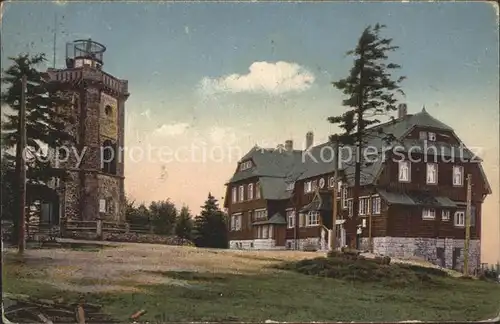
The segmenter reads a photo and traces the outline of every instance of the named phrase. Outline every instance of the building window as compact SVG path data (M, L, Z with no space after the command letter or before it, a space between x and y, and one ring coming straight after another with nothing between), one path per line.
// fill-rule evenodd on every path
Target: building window
M436 213L435 214L435 209L429 208L424 208L422 212L422 218L425 219L435 219Z
M314 180L313 182L312 180L311 189L313 191L315 191L318 187L318 180Z
M231 217L231 231L237 231L241 230L242 220L242 214L240 213L238 214L233 214Z
M261 187L259 182L256 183L256 188L255 195L256 199L260 199L261 197Z
M351 217L353 216L353 201L354 200L350 199L348 201L348 216Z
M453 185L456 186L463 186L464 174L464 168L461 166L453 166Z
M113 109L110 105L106 105L105 108L105 114L107 117L111 117L113 112Z
M286 190L289 191L293 191L294 187L294 183L295 184L293 181L292 183L288 183L287 186Z
M381 213L381 198L379 197L376 197L372 198L372 214L373 214L377 215Z
M428 140L431 141L436 141L436 134L432 132L429 132L428 135Z
M348 207L347 204L347 188L344 187L343 189L342 187L341 194L342 208L345 209Z
M325 181L324 178L320 178L318 184L320 189L323 189L325 185Z
M308 213L306 219L306 227L318 226L319 224L319 212L313 211L312 211Z
M295 213L293 209L291 209L286 211L287 221L287 227L290 228L295 228Z
M251 168L252 166L252 162L250 161L245 161L240 164L240 171L243 171Z
M402 182L410 182L410 162L408 161L400 161L399 164L399 181Z
M311 192L312 190L312 182L310 181L308 181L304 183L304 192L307 193Z
M105 199L100 199L99 202L99 212L102 213L106 213L107 209L107 203Z
M252 200L253 198L253 183L249 184L248 185L248 200Z
M262 237L263 239L267 239L269 235L268 230L269 230L267 225L263 225L265 226L262 226L262 233L263 231Z
M232 190L232 202L234 203L238 201L237 191L237 187L233 187Z
M239 200L240 202L244 201L244 186L240 185L242 186L239 186Z
M427 167L426 168L427 172L426 183L429 184L437 184L437 172L438 172L437 168L437 164L433 163L427 163Z
M420 131L419 134L419 139L422 140L427 140L427 132L423 131Z
M454 225L458 227L462 227L465 226L465 212L463 211L456 211L454 215Z
M106 140L103 142L102 149L102 172L112 174L116 174L117 172L117 160L118 156L117 145L111 141L110 140Z
M266 209L262 209L260 210L255 210L254 213L255 220L262 219L266 219L267 217L267 211Z
M369 210L369 199L367 198L360 198L359 201L359 215L363 216L368 214Z
M441 219L443 221L449 221L450 219L450 211L448 210L442 210L442 214Z
M332 175L332 177L330 177L328 181L329 181L329 187L332 188L334 187L335 183L335 179Z

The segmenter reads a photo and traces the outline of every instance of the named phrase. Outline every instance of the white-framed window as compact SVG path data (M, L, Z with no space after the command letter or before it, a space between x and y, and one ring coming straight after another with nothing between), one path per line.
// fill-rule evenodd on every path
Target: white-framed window
M242 226L242 214L240 213L236 213L231 216L231 230L233 231L237 231L241 230Z
M372 200L372 213L373 215L377 215L381 213L381 198L379 197L373 197Z
M450 219L450 211L448 210L442 210L441 220L444 221L449 221Z
M305 225L305 221L306 215L303 213L299 213L299 227L304 227Z
M307 227L318 226L319 224L319 212L315 211L311 211L307 213L306 221L306 225Z
M248 199L248 200L252 200L254 195L253 192L253 183L249 183L251 184L248 184L247 192L248 196L247 195Z
M286 189L286 191L293 191L295 183L293 182L289 183L288 182Z
M437 184L438 180L438 165L435 163L427 163L426 168L426 172L427 176L426 177L426 183L429 184Z
M312 186L312 191L315 191L318 187L318 180L313 180L312 183L311 188Z
M262 233L263 231L262 237L263 239L267 239L269 236L269 229L267 225L263 225L265 226L262 226Z
M353 201L354 200L350 199L347 201L348 207L348 216L351 217L353 216Z
M335 184L335 180L334 176L331 176L330 178L329 176L328 185L331 188L333 188Z
M463 166L453 166L453 186L463 186L464 182L464 170Z
M287 211L286 209L287 227L290 228L295 228L295 211L292 209L288 209Z
M238 201L237 188L238 187L233 187L232 190L232 202L234 203Z
M267 217L267 209L259 209L254 211L254 216L255 220L262 219L266 219Z
M369 211L369 198L360 198L359 201L359 215L362 216L367 215Z
M347 191L348 189L344 187L342 187L341 192L341 200L342 208L345 209L348 207L347 198Z
M431 141L436 141L436 133L430 132L428 134L428 140Z
M464 227L465 225L465 211L461 210L460 211L456 211L454 215L454 226L460 227Z
M244 186L242 185L240 186L239 187L239 200L240 202L244 201Z
M318 182L318 185L320 189L323 189L325 185L325 181L324 178L320 178Z
M250 161L245 161L240 164L240 171L243 171L251 168L252 166L252 162Z
M311 192L312 190L312 182L310 181L306 181L304 184L304 192L307 193Z
M436 215L436 210L432 208L424 208L422 211L422 218L425 219L433 219L431 220L435 219Z
M261 197L261 187L259 182L256 183L255 197L256 199L260 199Z
M410 174L410 162L408 161L399 161L399 177L398 177L400 182L409 182L411 181Z
M419 139L422 140L427 140L427 132L425 131L420 131L419 134Z

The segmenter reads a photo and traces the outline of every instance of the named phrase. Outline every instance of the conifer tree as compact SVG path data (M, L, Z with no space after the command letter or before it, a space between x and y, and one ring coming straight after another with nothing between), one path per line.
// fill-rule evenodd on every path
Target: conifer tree
M191 240L192 240L193 222L189 209L187 206L183 206L181 210L180 214L177 220L176 229L175 227L176 236L177 236L184 239Z
M228 248L227 224L226 215L220 210L217 199L209 193L207 199L202 207L202 210L199 216L196 216L194 223L194 243L199 247L222 248Z
M347 77L333 83L334 87L342 92L347 98L341 102L348 109L341 115L327 118L330 123L337 124L343 132L337 136L331 136L332 141L338 140L341 146L348 146L353 148L354 164L353 213L352 218L348 223L348 233L355 234L358 226L360 184L363 162L363 146L373 137L379 137L388 142L395 140L392 134L385 134L381 132L370 132L369 128L380 123L378 116L386 116L396 109L396 93L404 94L400 88L400 83L406 78L402 76L394 80L391 71L401 68L398 64L387 63L388 53L397 50L397 46L392 46L392 39L380 37L380 31L386 26L377 24L373 27L369 25L363 32L354 50L348 51L347 55L354 57L354 64ZM353 247L356 241L352 239L349 244Z
M16 57L9 58L12 63L8 68L2 71L2 83L5 87L1 96L1 105L5 108L2 123L2 158L9 162L2 163L2 173L5 174L5 179L13 180L12 187L17 188L17 175L20 167L15 161L16 154L21 154L22 152L14 153L20 139L19 124L19 112L21 103L22 81L23 74L27 77L26 102L26 148L25 152L26 160L26 175L27 181L26 194L27 204L29 205L50 190L48 182L54 178L65 179L67 172L54 166L53 153L63 145L70 146L74 145L74 138L71 133L67 131L65 126L72 122L70 111L72 104L71 100L68 96L64 84L49 80L46 74L38 69L45 60L44 54L31 55L22 54ZM17 240L18 212L14 208L12 215L14 222L13 240ZM16 193L13 206L18 206L18 197ZM7 176L12 173L15 176Z

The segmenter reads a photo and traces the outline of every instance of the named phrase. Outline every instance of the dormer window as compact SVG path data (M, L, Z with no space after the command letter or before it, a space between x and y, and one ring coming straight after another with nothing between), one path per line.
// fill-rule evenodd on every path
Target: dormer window
M427 132L423 131L420 131L419 134L419 139L422 140L427 140Z
M240 164L240 171L243 171L251 168L252 166L252 162L250 161L245 161Z
M464 168L461 166L453 166L453 186L463 186L464 174Z
M288 183L286 189L288 191L293 191L295 183L293 181L292 183Z
M248 200L252 200L254 195L253 194L253 183L249 184L248 183L247 195L248 193L247 197L248 195Z
M410 182L410 162L408 161L400 161L399 164L399 182Z
M331 176L328 181L329 181L329 187L332 188L335 186L335 178L332 176Z
M428 184L437 184L437 176L438 168L436 163L427 163L427 168L426 166L427 171L426 182Z
M304 193L308 193L312 191L312 182L310 181L308 181L304 183Z
M436 141L436 133L430 132L428 134L428 140L431 141Z

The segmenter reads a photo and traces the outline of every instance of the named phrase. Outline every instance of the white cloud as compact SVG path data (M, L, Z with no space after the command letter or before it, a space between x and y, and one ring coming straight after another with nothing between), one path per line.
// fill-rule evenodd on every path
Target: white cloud
M161 136L175 136L184 134L186 132L190 125L187 123L176 123L174 124L165 124L158 128L154 131L155 134Z
M298 64L280 61L275 63L263 62L254 62L249 68L249 73L244 75L234 74L214 79L206 77L201 80L200 86L202 91L207 94L211 94L219 92L229 92L233 93L244 92L263 92L273 94L281 94L292 91L300 92L309 89L315 79L314 75L309 71Z

